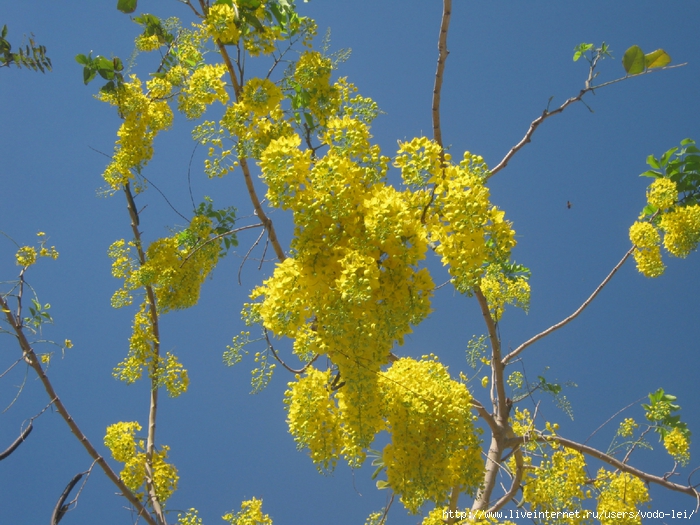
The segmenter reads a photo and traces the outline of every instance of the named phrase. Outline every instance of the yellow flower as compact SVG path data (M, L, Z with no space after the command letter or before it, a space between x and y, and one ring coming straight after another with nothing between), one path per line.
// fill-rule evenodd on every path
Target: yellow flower
M28 246L24 246L17 251L16 256L17 264L23 267L28 267L32 265L36 262L37 252L35 248Z
M488 376L484 376L481 381L481 383L482 387L486 388L488 386L489 382L489 378Z
M661 210L667 209L675 205L678 197L678 193L676 185L672 180L665 178L657 178L652 182L647 191L647 199L648 203Z
M685 433L678 428L674 428L664 436L664 445L669 454L679 463L684 466L689 462L690 458L689 448L690 444L686 431Z
M66 339L64 342L64 344L65 348L70 349L73 347L73 344L71 340L70 339Z
M629 437L633 435L634 431L638 426L634 419L630 418L625 418L627 419L623 420L617 432L618 435L622 437Z

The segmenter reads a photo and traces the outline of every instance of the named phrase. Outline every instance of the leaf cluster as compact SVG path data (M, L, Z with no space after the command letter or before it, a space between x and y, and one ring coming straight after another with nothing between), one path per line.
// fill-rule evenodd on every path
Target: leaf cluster
M213 204L213 200L209 197L205 197L204 201L200 203L196 210L196 215L200 215L208 217L212 222L213 230L216 235L221 235L222 250L218 257L224 257L230 248L238 245L236 237L231 231L235 225L236 213L236 208L231 206L221 209L214 209Z
M668 178L675 183L679 194L679 205L691 205L700 203L700 150L696 145L694 140L688 138L681 141L680 146L671 148L658 158L652 155L647 156L647 164L653 169L643 172L640 176L659 178ZM657 212L656 206L648 205L643 210L643 216L650 216Z
M646 55L639 46L635 45L629 48L623 56L622 61L624 69L628 75L636 75L644 72L649 69L659 68L667 66L671 61L671 57L662 49L658 49Z
M666 393L661 387L656 392L649 394L650 404L641 404L646 413L645 415L648 420L656 424L655 429L662 439L673 429L679 429L684 435L689 436L690 432L687 427L687 424L680 420L680 415L674 413L680 410L681 407L675 403L678 397Z
M12 46L6 39L8 31L7 25L4 25L0 34L0 67L8 67L14 64L19 68L26 67L44 73L48 70L51 71L52 67L50 58L46 56L46 47L42 45L37 45L33 38L33 34L29 38L29 44L25 44L24 47L20 46L18 52L12 52Z
M75 58L78 63L84 66L83 73L83 79L85 85L89 84L98 74L104 79L108 81L100 90L106 92L112 92L122 85L124 81L122 72L124 68L123 64L120 58L116 57L111 59L98 55L93 58L91 53L87 55L82 54L78 54Z

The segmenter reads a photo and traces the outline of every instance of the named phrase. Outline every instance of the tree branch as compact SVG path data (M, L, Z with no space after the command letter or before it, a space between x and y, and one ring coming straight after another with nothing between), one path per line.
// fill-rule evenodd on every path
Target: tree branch
M441 92L444 74L445 63L449 52L447 48L447 39L451 14L451 0L444 0L443 5L443 10L438 43L438 48L439 52L432 101L432 119L434 140L443 148L440 119L440 110Z
M525 443L529 441L546 442L553 442L591 457L593 457L619 470L632 475L648 483L652 483L657 484L667 489L686 494L694 498L698 498L698 492L693 486L685 486L669 481L663 477L647 473L620 461L594 448L557 436L530 435L511 439L507 442L512 445L518 443Z
M595 86L589 86L593 77L592 73L595 66L595 62L591 66L585 88L581 90L577 96L567 99L560 107L553 111L545 109L540 117L532 121L531 125L525 135L505 156L494 168L490 170L489 178L507 166L508 163L515 154L527 144L531 142L531 138L535 131L547 118L563 112L569 105L581 101L585 94L621 81L651 73L657 71L685 66L685 63L661 68L652 69L648 69L637 75L623 77Z
M4 298L0 295L0 306L5 313L8 321L18 339L25 361L34 369L42 383L50 399L58 412L68 425L71 431L88 453L100 466L107 476L136 510L139 516L143 517L149 525L159 525L139 500L126 486L121 479L111 468L80 429L63 404L41 366L39 359L33 350L25 335L21 326L17 323L12 315Z
M502 363L504 366L511 361L527 347L567 324L578 316L597 296L634 251L636 247L634 245L622 258L586 301L574 312L569 316L523 343L503 358Z

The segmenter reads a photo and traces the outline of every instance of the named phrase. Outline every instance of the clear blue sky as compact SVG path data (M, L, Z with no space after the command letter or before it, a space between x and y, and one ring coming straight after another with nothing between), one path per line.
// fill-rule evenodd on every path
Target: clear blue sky
M685 67L632 79L585 97L590 110L580 103L543 124L530 143L491 182L493 201L506 211L519 237L514 259L533 269L530 315L510 309L499 324L504 347L514 347L574 311L629 249L628 229L644 205L646 156L664 152L688 136L700 140L700 40L697 2L624 1L612 2L454 2L443 101L443 137L454 154L472 150L494 166L521 137L553 96L552 107L579 93L587 72L586 64L570 60L576 43L607 41L616 57L600 66L600 82L624 75L620 59L625 48L637 43L647 52L661 47ZM112 369L126 354L132 311L110 309L109 298L120 283L111 277L107 248L114 240L131 235L123 196L105 199L97 195L106 158L93 150L111 153L119 120L113 109L91 98L98 86L83 87L81 69L73 58L78 52L129 57L138 27L115 9L116 2L25 2L5 2L0 14L15 47L31 31L47 49L55 70L45 75L14 69L0 69L1 229L21 244L33 242L37 231L45 231L61 254L57 262L42 261L27 275L42 302L49 302L56 323L44 332L47 339L72 339L76 346L51 364L50 377L74 418L100 450L106 426L117 421L147 421L147 383L126 386L110 377ZM332 476L320 476L305 453L297 451L287 430L282 401L289 376L279 369L267 391L250 397L250 358L232 369L221 364L224 348L243 327L238 314L249 290L274 269L248 262L237 285L240 258L231 254L204 285L200 306L164 317L162 346L178 354L190 372L190 392L175 400L162 398L157 441L171 446L171 458L180 471L180 487L168 509L198 508L207 525L251 497L263 497L265 510L278 525L363 524L368 513L382 509L387 493L375 490L371 466L354 472L340 466ZM683 417L696 437L700 437L698 370L700 363L698 253L685 260L667 260L667 274L653 281L642 277L629 261L590 308L573 323L527 350L522 359L531 380L548 368L547 379L579 384L565 392L574 407L574 421L545 401L541 408L549 421L559 421L563 436L581 441L619 409L660 387L679 397ZM301 13L317 19L320 35L332 28L332 49L352 48L352 56L339 70L385 111L372 130L385 155L393 155L397 141L431 133L430 109L441 7L439 1L325 2L318 0L298 6ZM0 524L46 523L65 484L92 462L58 415L49 411L36 420L29 440L0 465ZM435 352L454 372L466 368L466 341L486 331L474 301L443 287L435 296L433 313L396 352L405 356ZM184 118L156 142L156 156L145 172L179 211L189 214L188 165L193 147ZM104 474L95 469L77 506L61 523L121 525L132 519ZM46 393L30 371L18 401L0 416L0 450L16 439L23 422L47 405ZM241 179L205 180L201 148L195 155L191 176L196 201L209 194L221 205L236 204L241 218L250 214ZM155 191L147 192L141 228L148 240L184 223ZM654 454L642 452L631 463L661 475L673 465L653 436ZM693 509L695 501L652 487L652 510ZM172 0L141 0L141 9L162 16L190 17L186 7ZM25 371L17 368L0 380L0 410L11 404ZM3 240L0 244L0 281L15 278L14 245ZM3 337L0 372L18 357L18 348L11 336ZM588 442L604 451L618 424L614 421ZM421 517L407 516L397 501L389 518L392 524L415 524ZM279 212L272 214L288 243L289 219ZM691 466L672 479L682 484L700 459L695 446ZM244 254L258 233L238 238ZM487 392L474 383L474 393L485 401ZM641 419L640 409L624 414Z

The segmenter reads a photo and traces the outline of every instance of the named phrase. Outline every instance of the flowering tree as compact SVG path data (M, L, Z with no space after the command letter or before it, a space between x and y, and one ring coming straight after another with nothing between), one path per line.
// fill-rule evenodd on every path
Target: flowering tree
M690 432L679 416L675 397L660 389L650 394L644 422L624 417L615 435L615 446L606 452L557 434L558 425L521 405L539 391L560 396L561 387L541 376L533 383L514 365L531 345L573 320L590 304L631 255L643 274L653 278L662 274L661 244L669 254L685 258L700 242L700 151L690 139L658 158L649 157L651 183L640 219L630 229L631 248L574 313L511 350L504 347L498 329L506 306L528 309L530 269L512 260L516 232L503 211L492 203L488 184L530 140L544 121L619 80L668 68L671 59L662 49L647 54L634 45L623 56L624 78L596 84L598 67L610 53L607 45L580 44L573 58L588 61L588 73L581 91L533 121L522 139L491 169L481 156L467 152L455 158L442 141L441 101L451 9L449 0L444 1L432 104L433 135L402 141L393 157L384 156L369 133L380 108L345 78L332 78L339 58L313 48L316 23L299 15L289 0L182 0L196 22L191 25L142 13L133 19L144 29L136 41L136 52L153 55L150 78L136 76L120 58L78 54L85 83L102 78L98 99L114 107L121 120L114 151L103 175L110 194L126 201L130 234L111 243L112 274L121 281L111 306L135 310L127 354L115 367L114 376L128 384L143 380L149 382L149 420L113 422L103 440L118 465L119 475L74 421L45 372L51 356L35 352L32 337L50 317L39 301L25 309L25 274L40 256L58 257L41 235L39 247L18 247L19 279L1 297L6 331L17 336L23 360L37 373L55 407L93 459L147 524L162 525L176 521L165 509L179 481L177 468L168 460L169 447L156 438L160 393L176 398L188 390L188 372L175 354L161 348L161 318L168 313L196 306L204 280L237 244L237 233L258 228L260 237L242 253L245 261L264 238L277 262L272 276L253 289L242 315L249 329L235 337L223 356L228 365L240 362L248 346L256 346L253 391L266 387L276 367L291 373L285 399L290 434L321 471L331 471L340 460L355 468L372 459L378 488L392 493L386 508L368 517L368 524L385 523L395 496L410 513L424 512L423 524L505 522L491 513L526 506L542 522L586 523L585 509L596 509L601 522L639 523L639 506L648 501L648 483L697 497L693 483L681 484L633 466L633 453L652 431L659 435L675 470L689 463ZM140 203L151 190L147 174L156 136L173 126L175 110L194 123L194 141L209 148L203 171L211 178L237 177L248 196L256 221L242 224L231 206L217 207L209 197L194 205L187 226L163 238L148 241ZM400 358L404 338L430 314L432 297L439 287L431 257L447 268L449 285L479 306L487 335L469 342L468 364L488 369L480 384L464 372L449 371L436 354ZM233 524L272 523L256 498L222 518ZM279 238L269 210L284 210L295 228L288 247ZM75 477L60 497L52 521L57 524L69 508L68 497L81 478ZM177 524L201 524L196 510L179 512ZM32 429L31 424L2 455L12 455ZM135 13L137 0L119 0L120 11ZM258 172L266 187L264 198L254 180ZM397 171L397 183L390 183L390 167ZM591 478L585 467L600 465Z

